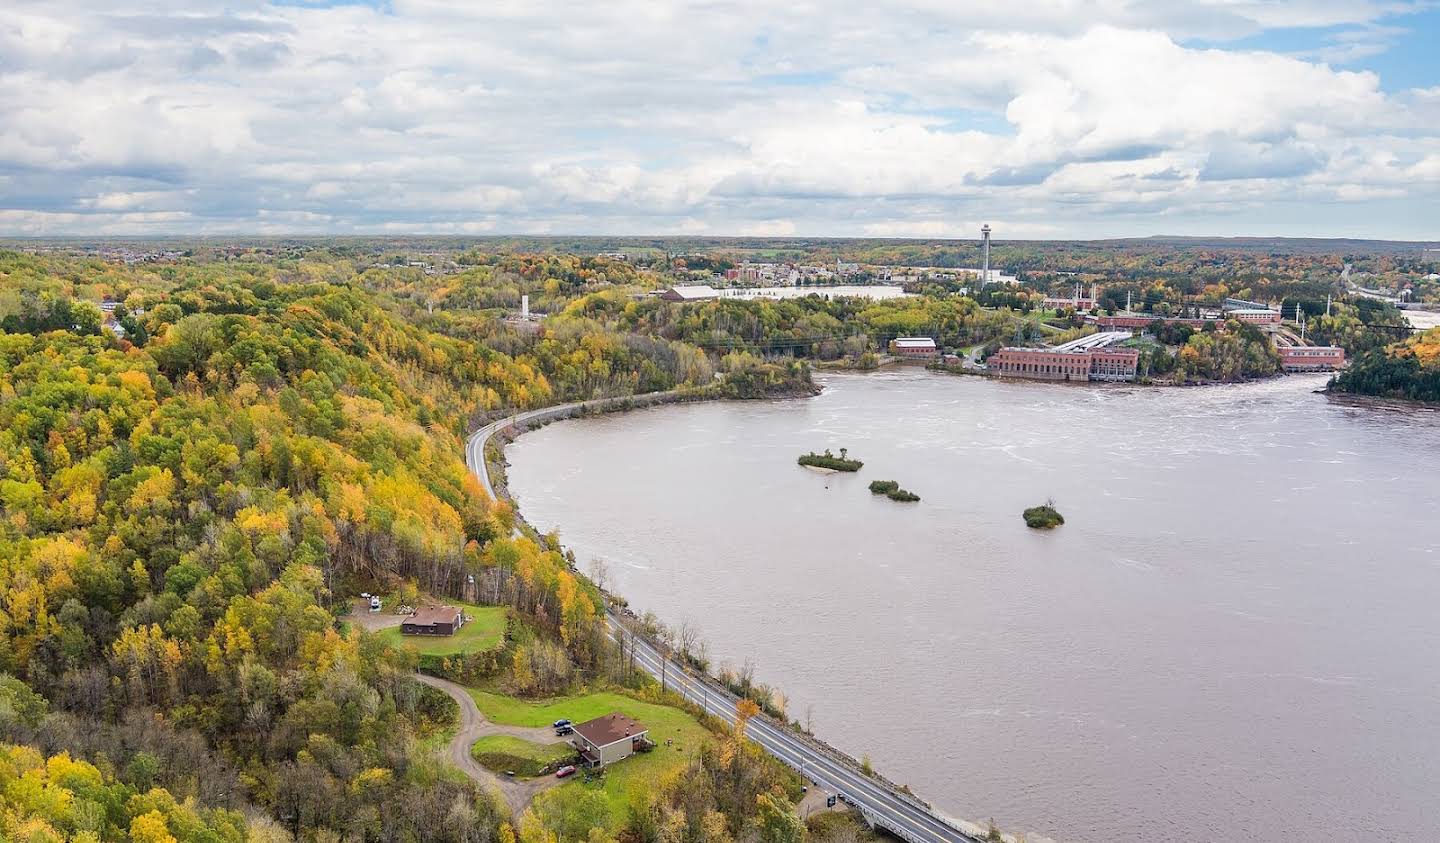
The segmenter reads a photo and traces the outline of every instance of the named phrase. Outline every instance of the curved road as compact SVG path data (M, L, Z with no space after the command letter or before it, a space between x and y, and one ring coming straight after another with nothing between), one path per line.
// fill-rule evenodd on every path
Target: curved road
M471 755L471 746L481 737L498 734L510 735L539 743L561 743L549 729L504 726L492 723L482 715L469 693L461 686L443 679L423 674L416 674L416 679L422 683L446 693L458 704L460 713L459 729L447 747L446 754L451 763L482 786L490 786L499 791L515 817L522 813L537 794L561 782L552 776L544 776L529 780L520 780L498 776L477 762Z
M942 816L920 800L883 781L864 774L855 760L803 737L790 728L759 715L748 724L748 736L775 757L829 792L843 794L871 823L884 828L909 843L982 843L978 832L963 830L958 822ZM471 435L466 444L466 462L490 497L497 498L484 458L484 446L495 433L507 427L532 421L567 417L582 409L600 408L633 400L629 397L572 403L523 413L484 426ZM737 697L713 681L691 674L672 660L665 671L667 684L691 702L727 722L735 721ZM657 678L661 678L663 657L645 638L635 638L636 661ZM607 616L613 635L619 639L625 626L612 610Z

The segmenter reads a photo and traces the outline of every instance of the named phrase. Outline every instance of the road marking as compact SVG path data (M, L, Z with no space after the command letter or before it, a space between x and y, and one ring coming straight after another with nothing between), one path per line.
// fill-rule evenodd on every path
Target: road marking
M816 773L817 768L826 774L823 785L845 793L866 818L909 840L945 843L981 843L980 839L957 828L915 799L871 779L863 772L833 758L829 752L810 745L765 718L752 719L750 735L763 749L798 771L803 763L807 776L820 785L823 778ZM692 677L678 665L660 655L648 641L635 636L637 659L654 678L664 675L667 681L673 676L682 696L710 713L732 723L736 718L735 701L729 692ZM523 412L491 423L477 430L467 441L465 450L468 466L492 500L497 499L484 458L484 444L503 427L512 427L542 416L567 412L583 407L619 403L620 399L598 399ZM614 614L607 614L607 622L617 640L624 629ZM854 800L862 796L868 805Z

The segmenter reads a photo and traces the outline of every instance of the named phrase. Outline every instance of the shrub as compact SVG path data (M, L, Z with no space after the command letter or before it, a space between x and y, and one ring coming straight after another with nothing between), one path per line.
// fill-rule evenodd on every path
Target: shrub
M1036 529L1050 529L1065 524L1063 517L1050 502L1044 505L1024 509L1023 517L1028 527Z
M892 500L900 502L918 502L921 497L905 489L898 488L887 492L887 496Z
M873 494L888 494L896 491L900 488L897 481L889 480L876 480L869 484L869 491Z
M863 465L862 461L848 459L848 450L842 448L839 457L834 456L828 449L822 454L809 453L799 457L798 464L802 466L809 466L847 472L857 472Z

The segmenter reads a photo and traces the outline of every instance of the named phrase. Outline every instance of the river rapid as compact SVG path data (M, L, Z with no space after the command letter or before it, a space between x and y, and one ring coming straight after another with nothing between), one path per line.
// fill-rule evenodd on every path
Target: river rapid
M526 435L508 448L510 487L525 518L543 529L557 528L585 567L598 556L636 609L699 625L714 661L755 665L757 679L784 689L794 718L812 717L816 734L907 784L946 813L1065 841L1187 841L1229 836L1271 840L1440 840L1440 412L1337 402L1319 394L1324 376L1295 376L1252 384L1186 389L1008 383L908 370L822 377L826 391L815 399L675 405L558 423ZM794 464L799 453L844 446L866 466L857 474L818 475ZM1048 534L1026 529L1020 510L1052 498L1068 524ZM867 493L873 479L894 479L924 498L906 505Z

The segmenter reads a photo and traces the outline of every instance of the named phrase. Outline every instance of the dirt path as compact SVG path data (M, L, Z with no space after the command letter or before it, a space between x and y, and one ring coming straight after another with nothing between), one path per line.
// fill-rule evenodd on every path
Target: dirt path
M369 607L369 601L362 598L355 598L352 602L351 610L346 617L353 623L371 632L400 625L407 616L394 614L390 611L372 612Z
M492 787L498 790L515 816L523 812L537 794L562 782L551 775L530 780L518 780L495 774L477 762L470 754L471 747L478 738L490 735L509 735L542 744L564 743L564 739L556 736L552 729L511 726L490 723L480 712L473 699L463 687L443 679L417 673L417 680L449 695L459 705L460 721L458 731L445 750L448 761L484 787Z

